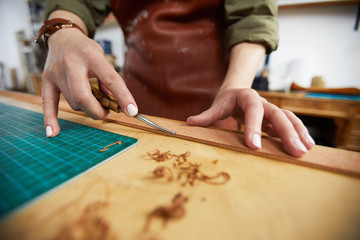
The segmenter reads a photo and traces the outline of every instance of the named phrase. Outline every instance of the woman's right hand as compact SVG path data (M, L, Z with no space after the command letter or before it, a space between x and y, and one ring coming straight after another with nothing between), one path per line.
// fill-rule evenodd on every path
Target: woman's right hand
M100 85L103 90L112 94L126 114L133 116L137 114L137 106L133 97L129 91L121 77L110 64L106 59L103 50L99 44L85 35L79 30L75 28L68 28L59 30L50 36L48 40L49 49L42 79L42 104L47 137L53 137L59 134L60 129L57 118L59 98L61 92L73 110L81 110L94 119L100 119L105 117L108 113L100 104L92 94L88 78L97 77Z

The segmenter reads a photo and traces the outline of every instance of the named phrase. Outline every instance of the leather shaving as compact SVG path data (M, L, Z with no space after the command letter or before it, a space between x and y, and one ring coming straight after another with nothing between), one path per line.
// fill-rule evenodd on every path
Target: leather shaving
M162 219L164 227L170 219L171 220L179 219L185 216L186 211L184 206L187 201L188 201L188 197L185 196L181 193L179 193L174 196L171 204L169 205L162 205L157 207L152 211L148 214L145 226L145 231L149 230L151 223L154 218L158 218Z
M161 153L157 148L154 153L146 153L150 158L158 162L168 161L169 160L174 159L173 165L173 169L163 166L157 167L153 172L153 178L161 178L165 179L169 182L176 180L182 182L181 185L184 186L189 185L193 186L196 181L200 181L205 182L209 184L220 185L224 184L230 180L230 175L227 173L222 171L213 176L205 175L200 169L201 164L193 163L188 160L191 155L189 151L179 155L173 154L169 151ZM175 173L174 175L173 171L177 171L177 177L174 179ZM217 164L218 160L214 160L212 164Z
M153 177L162 179L161 178L165 179L169 182L173 181L174 179L172 170L168 167L164 166L158 166L153 172Z
M62 214L72 212L75 216L72 218L67 219L54 237L49 238L55 240L84 240L82 239L91 240L116 240L118 239L114 232L108 219L110 202L108 202L111 192L107 185L100 184L100 188L104 190L104 199L91 202L82 207L80 205L95 186L96 186L101 182L95 182L90 184L75 198L70 202L57 209L55 213L48 216L51 218L43 220L46 222L50 222L54 216L62 216Z
M103 201L99 201L88 204L85 208L81 213L80 217L73 222L65 225L54 239L55 240L59 240L63 239L72 240L84 239L93 240L113 240L117 239L112 235L110 225L108 221L104 215L108 208L108 203Z
M146 154L154 160L158 162L161 162L166 161L172 158L173 157L171 153L170 155L170 151L169 151L162 153L157 149L156 148L155 153L149 153L149 152Z
M120 140L118 141L117 141L104 147L104 148L99 150L99 152L103 152L108 151L110 147L117 144L118 145L119 145L123 142Z

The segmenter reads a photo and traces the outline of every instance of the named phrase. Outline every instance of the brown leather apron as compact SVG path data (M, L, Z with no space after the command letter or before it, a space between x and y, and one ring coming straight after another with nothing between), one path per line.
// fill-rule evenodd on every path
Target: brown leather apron
M228 62L228 55L225 43L224 0L185 0L181 1L161 0L110 0L113 12L117 19L124 33L127 49L123 71L123 75L127 85L134 97L141 113L185 121L189 116L198 114L210 107L217 92L224 78Z

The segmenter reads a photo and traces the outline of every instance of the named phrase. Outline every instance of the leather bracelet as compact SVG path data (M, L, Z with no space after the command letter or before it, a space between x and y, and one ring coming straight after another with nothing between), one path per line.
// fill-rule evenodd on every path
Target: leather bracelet
M81 32L85 34L83 30L76 24L69 20L61 18L52 18L54 19L46 20L45 19L44 23L39 30L37 35L35 39L35 43L39 43L38 42L42 35L43 35L44 42L48 48L47 40L48 42L48 39L52 34L61 29L68 28L76 28L80 30Z

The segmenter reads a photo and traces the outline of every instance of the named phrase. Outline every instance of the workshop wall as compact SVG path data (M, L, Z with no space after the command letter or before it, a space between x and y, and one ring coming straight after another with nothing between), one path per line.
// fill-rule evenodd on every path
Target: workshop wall
M107 40L111 41L112 50L112 54L116 56L116 62L118 66L123 66L126 47L124 41L124 37L121 29L119 25L116 21L111 22L103 24L102 26L98 28L95 34L94 38L96 41Z
M340 5L338 6L324 6L297 8L283 9L279 9L279 28L280 42L278 50L271 54L269 63L270 73L270 88L276 89L280 89L289 84L290 81L294 81L305 87L309 87L312 76L322 76L326 84L326 87L350 87L352 86L360 88L360 29L355 32L354 28L357 9L358 5Z
M20 82L20 85L22 85L23 74L22 69L20 57L20 50L17 45L16 36L16 32L20 31L24 31L25 36L29 38L33 35L30 20L30 13L25 0L0 0L0 47L0 63L2 63L4 67L4 73L6 78L2 79L2 86L4 85L9 88L13 88L12 83L10 80L10 76L9 69L14 68L16 69L17 76Z

